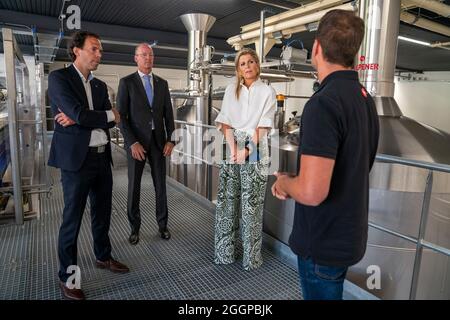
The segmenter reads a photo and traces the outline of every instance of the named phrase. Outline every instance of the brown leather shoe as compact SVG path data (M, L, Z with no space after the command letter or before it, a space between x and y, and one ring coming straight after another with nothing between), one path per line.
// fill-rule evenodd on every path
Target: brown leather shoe
M85 300L85 296L82 290L80 289L69 289L64 282L60 281L59 285L63 296L65 299L74 300Z
M101 261L97 260L96 263L96 267L102 269L106 269L116 273L125 273L129 272L129 268L125 265L111 258L109 260L105 261Z

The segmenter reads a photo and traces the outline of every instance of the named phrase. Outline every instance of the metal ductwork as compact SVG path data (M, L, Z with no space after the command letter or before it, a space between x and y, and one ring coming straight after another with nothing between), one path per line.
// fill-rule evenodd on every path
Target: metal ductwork
M443 17L450 18L450 6L447 5L441 2L434 0L402 0L402 7L409 9L410 8L415 7L419 7L436 13L443 16Z
M402 13L401 11L400 20L406 23L425 29L429 30L436 33L442 34L446 36L450 36L450 28L441 24L435 22L419 16L406 12L406 10L417 7L425 9L431 11L449 19L450 15L450 6L435 0L402 0L402 9L406 9Z
M399 30L400 2L397 0L393 1L375 0L361 0L360 5L360 17L366 21L365 26L365 37L361 46L360 53L361 61L364 61L366 65L375 66L379 68L368 68L360 71L361 80L369 91L373 96L390 97L394 97L394 75L396 63L397 41ZM379 111L380 116L385 114ZM401 115L396 112L396 115Z
M332 8L327 8L321 11L314 12L308 15L296 17L297 18L283 20L266 26L264 30L265 37L274 38L274 34L280 33L284 36L297 32L306 30L305 25L318 21L329 11L337 9L353 11L354 7L353 3L348 3ZM255 42L260 37L260 29L247 31L226 40L228 44L236 48L240 48L243 44ZM272 18L268 21L277 21Z
M450 37L450 28L441 24L432 21L428 19L423 18L407 12L402 12L400 16L400 20L406 23L425 29L429 30L433 32L437 33Z

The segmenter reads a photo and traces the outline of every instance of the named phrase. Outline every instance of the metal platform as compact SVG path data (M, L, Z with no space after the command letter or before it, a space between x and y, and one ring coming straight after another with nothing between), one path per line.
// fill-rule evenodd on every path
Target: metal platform
M242 269L242 258L232 265L214 265L213 260L213 229L214 214L213 205L208 205L197 199L172 180L168 184L169 226L173 237L168 241L159 238L155 215L155 203L153 187L148 166L144 172L142 183L141 212L142 216L141 240L137 246L131 246L128 242L129 228L126 213L127 189L127 174L126 159L117 149L114 153L114 166L113 207L110 234L113 250L113 257L126 264L132 269L130 273L123 275L97 269L93 266L95 262L89 216L89 204L86 211L78 241L78 263L82 271L82 287L88 299L110 300L165 299L228 299L247 299L251 300L262 299L284 300L301 299L297 272L291 263L274 254L266 245L263 249L264 262L261 268L249 272ZM43 211L40 220L26 221L23 226L9 225L0 227L0 300L20 299L52 300L62 298L58 285L57 237L63 209L63 197L59 180L59 170L50 169L54 184L51 196L43 200Z

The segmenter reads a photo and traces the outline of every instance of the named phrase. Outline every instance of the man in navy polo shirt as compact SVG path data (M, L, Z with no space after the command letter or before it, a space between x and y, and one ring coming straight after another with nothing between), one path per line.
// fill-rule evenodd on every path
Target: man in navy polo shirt
M298 255L300 283L304 299L342 299L343 285L348 267L360 261L364 255L367 241L368 223L369 172L373 164L378 144L379 130L378 118L374 102L363 86L359 83L358 74L353 70L354 60L364 36L364 22L351 11L333 10L321 18L311 54L312 63L318 73L320 87L305 106L301 119L298 176L275 173L277 180L272 187L272 194L282 200L292 197L296 202L296 206L293 228L289 241L290 248Z

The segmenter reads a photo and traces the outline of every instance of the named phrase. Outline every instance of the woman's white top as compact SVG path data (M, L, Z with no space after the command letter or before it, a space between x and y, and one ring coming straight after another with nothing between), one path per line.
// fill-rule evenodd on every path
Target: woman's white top
M215 120L217 126L220 130L222 124L226 124L235 129L246 131L252 135L257 127L265 127L272 128L276 109L276 91L270 86L258 79L248 88L242 84L239 99L236 98L235 88L237 84L231 84L226 87L220 112Z

